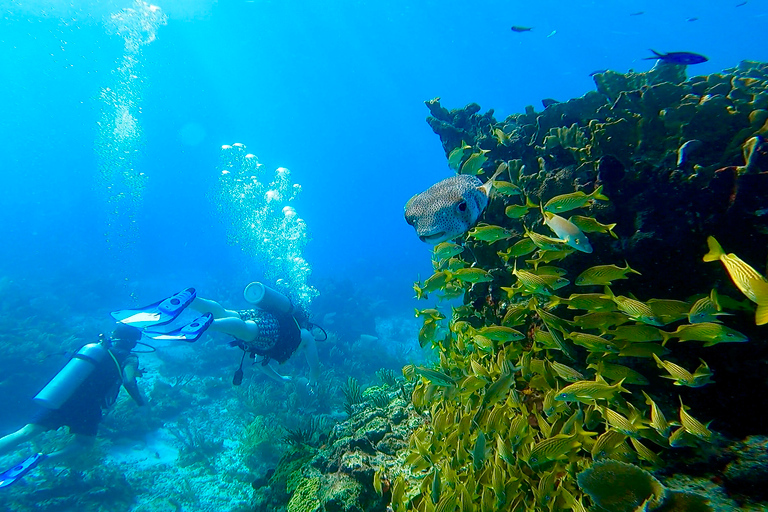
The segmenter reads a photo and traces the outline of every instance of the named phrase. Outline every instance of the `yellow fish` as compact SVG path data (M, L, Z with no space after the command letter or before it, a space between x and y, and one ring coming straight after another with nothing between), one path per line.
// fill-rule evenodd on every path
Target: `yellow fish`
M488 272L480 268L462 268L454 271L452 275L457 279L464 282L474 283L485 282L489 282L493 281L492 275Z
M591 404L593 400L602 399L611 400L620 392L629 392L621 386L623 380L618 381L616 384L608 385L602 377L597 376L595 381L581 381L571 384L560 390L554 400L570 402L576 401L588 404Z
M614 295L610 288L605 287L605 295L615 302L619 310L624 313L632 319L649 325L658 326L663 326L664 322L657 316L652 308L647 304L627 297Z
M683 386L694 388L701 387L711 382L712 373L708 366L702 361L703 364L698 368L694 374L691 373L682 367L669 361L662 360L654 354L653 356L658 366L667 371L670 375L662 375L663 378L674 380L674 385Z
M533 468L554 460L565 458L567 454L581 446L581 442L577 440L577 434L570 435L562 434L558 434L533 445L527 463Z
M600 186L588 195L581 191L557 196L551 199L543 206L543 210L554 213L560 213L583 207L595 200L599 200L608 201L609 199L602 194L602 186Z
M613 280L627 279L626 274L633 273L640 275L640 272L631 269L627 262L626 267L622 268L615 265L600 265L589 268L580 274L575 280L575 284L580 286L597 285L609 285Z
M463 252L464 248L462 245L457 244L450 242L442 242L434 247L433 252L433 259L439 261L443 260L447 260Z
M666 438L670 435L672 425L667 421L662 411L649 395L643 391L643 393L646 399L646 403L651 407L650 414L651 418L650 425L653 428L662 436Z
M688 317L691 306L689 303L683 301L666 299L650 299L647 302L657 318L658 318L666 325Z
M603 224L591 217L575 215L568 218L568 220L578 227L583 233L608 233L614 238L619 238L613 231L617 223L609 224Z
M450 277L450 274L444 271L438 271L425 281L423 287L420 283L414 283L414 290L416 293L416 298L419 299L424 298L424 299L428 298L427 293L443 289L445 286L447 281Z
M676 331L669 333L663 331L663 335L667 340L677 338L680 342L691 341L704 341L704 347L712 346L719 343L734 342L745 342L749 340L747 336L733 329L717 323L704 322L695 324L687 324L679 326Z
M728 313L722 312L722 308L716 290L712 289L711 294L696 301L691 308L688 314L688 319L689 323L718 322L717 317L723 315L731 315Z
M506 196L511 196L522 195L522 191L519 186L513 183L505 181L496 181L494 184L494 189L499 193Z
M471 229L468 233L469 236L475 239L492 243L501 240L510 238L514 235L504 228L496 225L481 224L476 227Z
M648 385L649 381L640 373L625 366L620 365L607 362L601 359L596 363L589 364L587 368L595 369L597 373L603 377L607 377L613 380L622 380L628 384Z
M584 234L581 229L571 222L560 216L553 213L542 210L542 214L544 218L544 223L556 234L558 238L571 247L579 251L587 253L593 252L593 249L588 239Z
M529 209L537 207L537 205L530 200L530 199L526 197L526 201L524 205L511 205L506 207L505 211L505 215L510 218L514 219L518 219L526 215Z
M537 233L538 232L531 231L526 228L525 233L539 249L546 251L560 251L567 245L564 240L558 239Z
M515 276L525 289L531 293L537 293L547 295L551 295L552 291L553 291L549 280L544 277L525 270L520 270L516 268L516 261L512 273Z
M619 326L629 321L629 319L625 314L612 311L599 311L573 317L573 323L584 329L598 329L602 332L606 333L611 326Z
M613 336L613 341L646 342L661 341L665 339L661 330L654 326L643 324L636 324L632 325L622 325L617 327L613 330L606 331L606 334Z
M553 297L552 301L558 304L564 304L568 305L568 309L580 309L594 312L603 311L614 311L616 308L615 304L610 298L606 298L603 294L596 293L594 294L571 294L569 298Z
M703 258L705 262L720 260L724 265L734 283L746 297L757 304L756 317L756 325L763 325L768 323L768 280L752 267L732 253L726 254L714 237L710 236L707 240L709 251Z
M694 418L686 411L687 407L683 404L681 396L680 398L680 408L679 412L680 416L680 423L686 432L702 440L709 442L712 440L713 433L707 427L708 423L706 426Z

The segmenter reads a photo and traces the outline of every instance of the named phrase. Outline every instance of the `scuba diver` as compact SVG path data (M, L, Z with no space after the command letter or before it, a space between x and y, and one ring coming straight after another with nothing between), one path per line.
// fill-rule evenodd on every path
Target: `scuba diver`
M32 400L42 407L29 423L17 431L0 438L0 455L7 453L22 443L30 440L43 432L68 426L70 433L74 434L74 440L61 450L45 454L38 452L0 475L0 488L14 483L44 460L58 460L83 451L93 446L102 414L102 409L108 408L114 404L122 386L139 406L144 406L146 402L139 389L135 378L139 376L138 357L132 352L142 336L140 329L119 322L110 337L100 336L99 342L88 344L80 348L70 360Z
M243 349L243 356L232 383L238 386L242 381L244 360L247 353L267 376L279 382L290 382L292 377L280 375L270 363L275 361L282 365L295 353L304 352L310 371L308 386L312 392L320 376L320 365L314 332L325 332L320 328L310 323L305 313L294 306L288 297L258 282L254 282L245 287L244 299L257 308L239 311L226 309L215 301L198 297L194 288L188 288L160 302L135 310L122 310L111 313L117 321L139 327L145 327L144 334L150 338L158 340L180 340L194 342L208 329L230 335L236 339L229 344ZM187 306L204 314L185 326L168 332L156 331L150 328L172 322Z

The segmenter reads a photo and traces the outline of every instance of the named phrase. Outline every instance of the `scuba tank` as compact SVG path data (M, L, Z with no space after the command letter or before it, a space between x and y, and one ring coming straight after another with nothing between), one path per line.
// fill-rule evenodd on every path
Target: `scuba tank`
M252 282L244 289L244 297L246 301L268 312L275 313L288 314L293 311L293 305L290 299L281 293L270 288L259 282Z
M104 340L100 342L84 345L70 360L32 400L49 409L57 410L68 400L77 389L93 372L98 366L111 357Z

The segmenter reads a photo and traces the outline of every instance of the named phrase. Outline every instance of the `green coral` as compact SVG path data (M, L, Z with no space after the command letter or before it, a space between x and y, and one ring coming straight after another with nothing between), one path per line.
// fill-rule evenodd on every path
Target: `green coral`
M271 415L267 416L256 416L250 424L245 427L238 451L241 455L246 466L253 471L260 468L266 462L274 463L279 457L279 445L275 443L275 439L280 439L280 429L276 426L279 424L274 416Z
M431 344L440 358L435 368L406 366L402 373L414 386L411 403L426 419L412 434L403 462L412 474L400 473L392 482L393 510L449 510L460 504L463 510L582 510L591 499L577 484L576 474L592 475L607 467L634 476L633 484L621 488L625 495L601 496L607 510L634 510L644 504L655 510L708 510L698 496L666 490L640 466L660 467L668 451L689 442L700 445L712 436L692 437L701 424L684 407L660 398L670 392L645 375L660 375L653 358L676 360L692 368L699 355L690 344L666 343L675 333L665 325L684 321L693 302L615 297L597 309L566 307L571 280L592 265L653 258L620 293L648 299L662 288L666 296L703 296L719 277L690 274L692 266L700 263L705 248L688 241L704 239L723 224L734 187L713 172L723 165L745 164L740 175L759 179L765 152L759 134L768 118L758 108L768 87L768 65L751 63L725 73L686 81L683 68L661 66L648 73L605 73L596 77L599 92L549 107L539 116L530 108L499 123L473 108L449 112L433 100L429 109L441 119L429 122L441 137L447 155L483 153L485 174L506 164L515 171L501 177L519 189L522 200L496 196L486 209L483 221L511 235L492 244L470 236L462 244L469 250L445 261L436 261L432 281L465 301L447 319L427 315L419 340L422 346ZM602 189L612 201L584 201L579 215L599 215L599 223L617 223L618 243L604 229L589 233L593 255L536 243L542 213L528 204L543 204L561 194L574 194L574 199L597 196ZM682 179L678 152L684 143L694 138L702 142L691 179ZM621 324L656 329L636 340L622 340L614 329ZM755 209L745 213L735 207L728 212L728 226L744 219L754 240ZM629 312L637 303L645 308L684 305L682 315ZM461 278L468 271L483 272L483 283ZM578 383L593 394L576 397L573 386ZM602 288L571 288L572 292L606 293ZM636 376L630 381L619 381L618 374ZM671 430L674 416L684 425ZM504 213L512 203L520 212ZM593 487L607 480L596 476ZM644 397L638 387L647 385Z
M662 484L647 471L630 464L609 460L596 463L578 475L578 483L582 490L588 494L599 510L611 512L631 512L641 509L650 512L712 512L704 497L694 493L667 490Z
M320 487L320 479L317 477L303 480L293 493L287 507L287 512L312 512L318 509L320 505L318 494Z

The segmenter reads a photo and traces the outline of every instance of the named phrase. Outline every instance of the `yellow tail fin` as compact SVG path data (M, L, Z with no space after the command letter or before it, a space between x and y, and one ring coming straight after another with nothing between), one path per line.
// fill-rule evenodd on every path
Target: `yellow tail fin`
M763 304L758 304L756 311L756 325L764 325L768 323L768 302Z
M719 260L724 254L724 252L721 246L713 236L709 236L707 239L709 250L709 252L703 256L703 261L708 262Z

